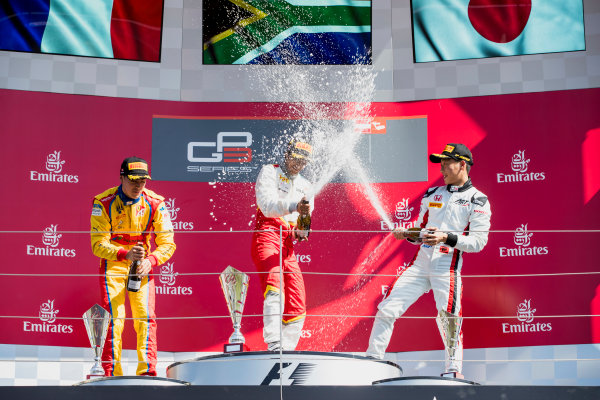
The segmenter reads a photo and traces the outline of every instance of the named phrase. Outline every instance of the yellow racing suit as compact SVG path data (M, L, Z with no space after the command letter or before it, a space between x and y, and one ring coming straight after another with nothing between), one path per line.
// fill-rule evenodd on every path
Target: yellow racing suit
M127 276L131 262L125 258L127 252L140 241L146 250L147 258L151 263L153 268L165 262L173 255L175 248L173 227L163 197L145 188L139 199L129 199L118 186L107 190L94 198L91 216L91 243L93 254L101 258L100 265L101 304L112 316L102 356L103 366L106 376L123 375L121 363L122 335L126 314L125 297L128 293L135 330L137 334L137 352L138 358L137 375L156 375L156 359L157 353L154 280L151 275L143 277L139 292L128 292L126 288ZM151 249L152 238L156 248Z

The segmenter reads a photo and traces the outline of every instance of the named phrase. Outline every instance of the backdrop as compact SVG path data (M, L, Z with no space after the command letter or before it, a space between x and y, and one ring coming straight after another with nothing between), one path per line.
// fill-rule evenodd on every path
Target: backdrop
M596 154L600 141L600 114L590 111L600 100L600 89L579 90L401 103L372 103L370 112L389 130L379 135L397 135L404 125L387 121L412 120L420 122L408 129L416 139L410 148L420 155L441 151L447 142L463 142L473 150L475 163L471 175L475 186L488 195L492 208L492 231L487 247L481 253L464 256L464 336L466 348L600 343L600 323L589 314L599 314L600 296L594 245L599 233L571 232L599 227L600 177ZM260 120L264 122L289 119L287 104L259 103L191 103L0 90L0 112L4 144L0 149L2 199L0 245L5 256L1 266L1 343L89 347L81 315L99 299L98 259L91 254L88 232L92 197L117 184L120 161L131 154L151 161L172 142L163 130L160 143L152 136L159 133L152 123L165 116L187 120ZM232 328L217 275L229 264L251 275L242 329L251 350L264 350L261 327L262 297L250 254L250 238L256 209L253 182L239 181L153 180L147 186L165 197L176 228L177 253L156 272L159 351L220 351ZM360 182L336 181L326 185L316 198L311 240L296 247L307 285L308 315L298 350L335 351L365 351L376 306L395 275L413 256L417 247L393 239ZM396 177L395 183L381 178L371 185L392 225L409 226L417 217L419 200L428 187L442 184L438 164L417 163L415 177L406 182L394 171L382 175ZM443 348L435 325L433 296L429 293L416 302L397 324L388 352ZM391 142L374 156L381 159L366 170L403 168L402 143ZM352 104L321 104L330 110L329 118L343 120ZM127 322L124 347L134 348L133 327ZM277 159L249 145L257 160ZM197 141L207 141L212 131L199 131ZM178 143L179 130L172 130L173 143ZM255 133L255 143L260 143L261 133ZM212 121L214 133L222 129Z

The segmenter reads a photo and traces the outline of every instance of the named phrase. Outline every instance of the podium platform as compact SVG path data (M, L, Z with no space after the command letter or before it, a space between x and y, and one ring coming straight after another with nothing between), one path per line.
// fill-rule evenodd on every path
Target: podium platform
M413 377L405 377L386 379L373 382L373 385L382 386L426 386L439 385L450 386L473 385L479 385L479 384L468 380L455 378L436 376L415 376Z
M402 377L402 368L392 362L345 354L319 352L299 351L265 352L232 353L201 357L172 364L167 368L167 378L189 382L194 385L247 386L269 386L273 385L294 386L298 385L311 386L358 386L371 385L375 381Z
M161 377L143 376L115 376L113 377L100 377L86 380L73 385L74 386L186 386L190 386L190 383L179 380Z

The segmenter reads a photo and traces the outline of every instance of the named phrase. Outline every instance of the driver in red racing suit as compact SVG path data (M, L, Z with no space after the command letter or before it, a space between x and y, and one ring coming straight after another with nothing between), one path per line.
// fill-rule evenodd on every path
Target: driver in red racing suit
M312 198L308 198L311 187L311 183L299 174L306 165L312 153L312 146L306 142L293 140L289 143L282 165L264 165L260 172L255 187L258 210L252 242L251 255L260 277L264 297L263 310L263 337L269 351L295 349L300 337L306 313L306 299L304 282L300 268L294 252L294 241L305 237L306 233L294 229L300 212L304 215L311 212ZM284 298L283 320L280 320L280 303L282 294ZM280 281L280 256L282 260L283 280L283 288ZM282 334L280 338L280 327Z

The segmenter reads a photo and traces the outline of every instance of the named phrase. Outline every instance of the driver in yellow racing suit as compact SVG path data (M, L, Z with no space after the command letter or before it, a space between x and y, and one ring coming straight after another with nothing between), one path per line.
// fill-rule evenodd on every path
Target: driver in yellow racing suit
M165 262L173 255L175 248L173 227L164 202L164 198L145 188L146 180L150 178L147 161L136 157L125 158L122 164L120 174L121 185L107 190L94 198L91 216L91 244L93 253L100 258L100 270L101 304L112 315L102 356L103 366L106 376L123 375L121 364L122 334L126 315L125 296L128 295L136 333L138 362L136 374L156 376L156 361L157 353L155 305L155 287L152 272L155 267ZM126 286L129 267L133 261L141 261L136 272L143 276L140 289L136 292L127 291ZM152 250L151 241L157 246Z

